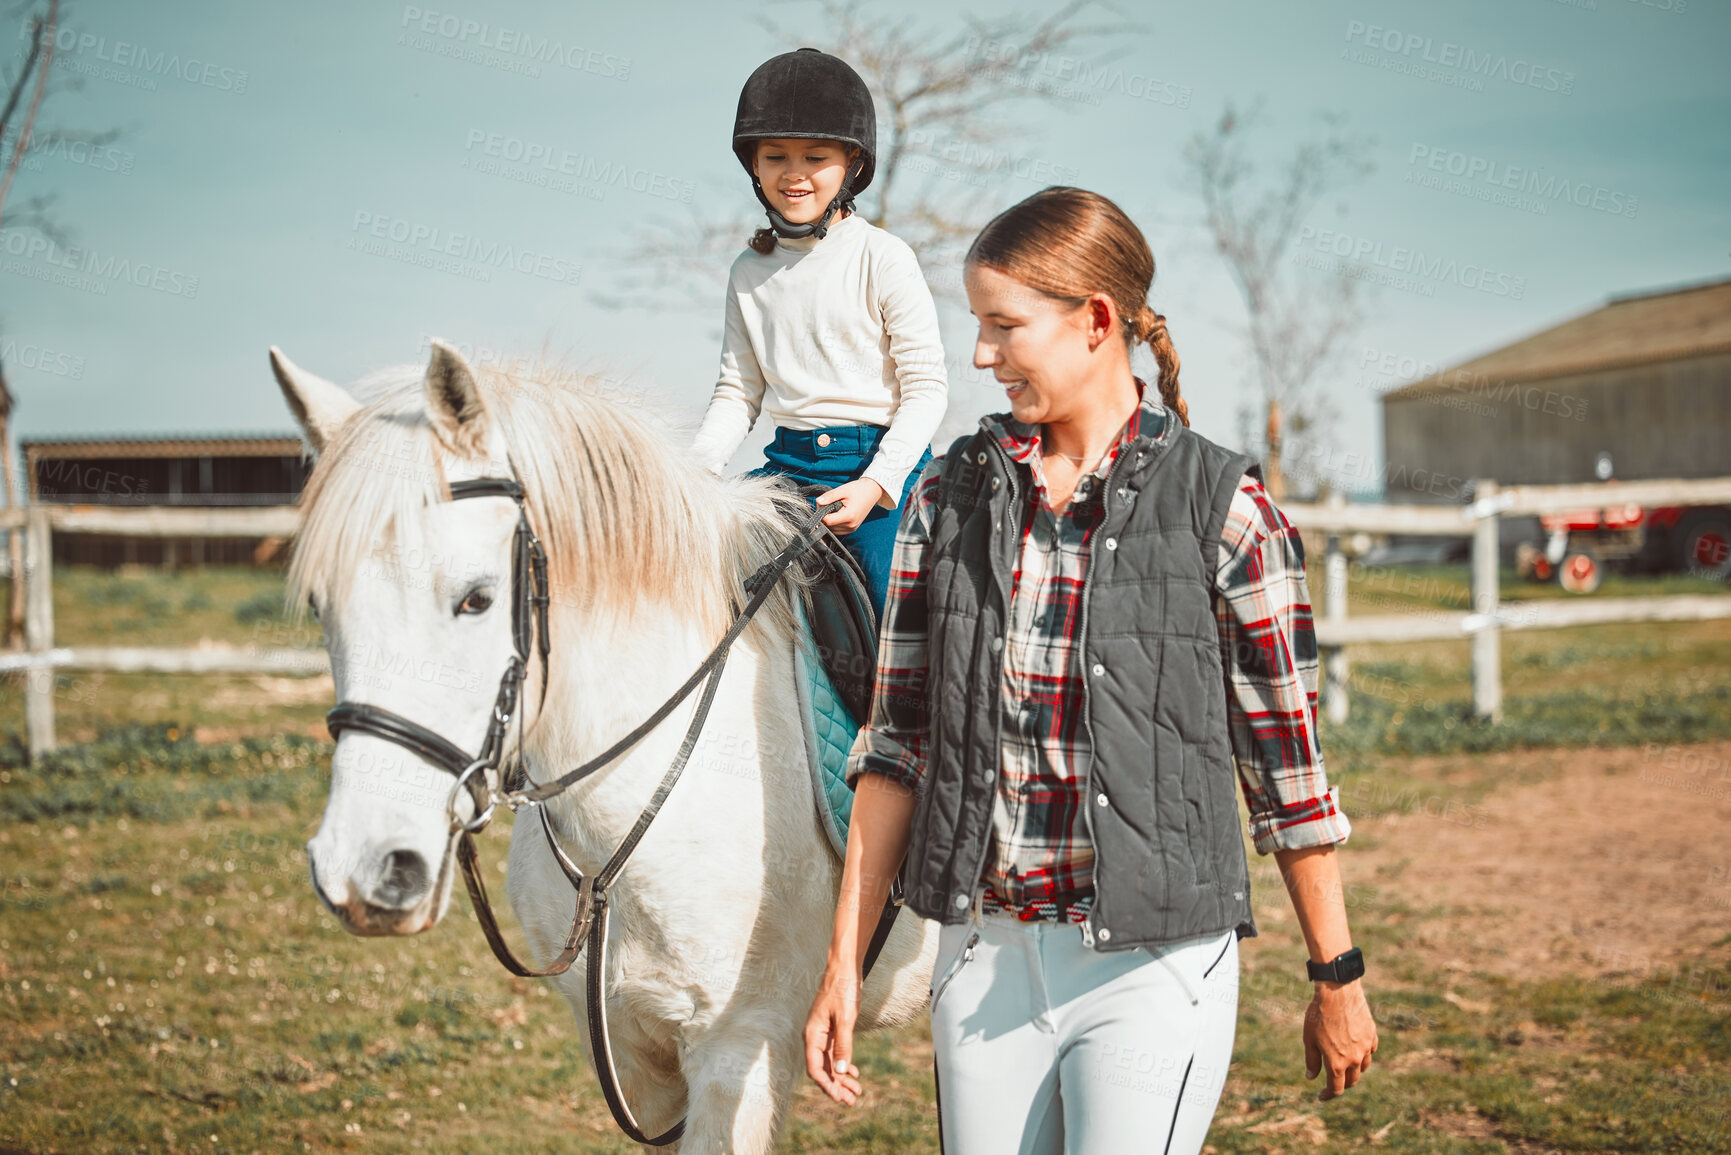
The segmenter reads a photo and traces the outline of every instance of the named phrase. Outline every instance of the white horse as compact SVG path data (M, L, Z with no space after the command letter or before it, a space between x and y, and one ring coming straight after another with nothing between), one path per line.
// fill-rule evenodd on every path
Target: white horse
M318 460L303 496L304 516L288 579L294 604L310 604L325 630L338 699L393 710L469 751L479 751L501 675L511 658L512 537L519 511L508 497L444 501L445 482L515 475L550 561L552 658L543 708L538 664L522 692L523 748L532 778L544 783L606 748L662 703L694 670L729 625L743 580L792 537L786 514L809 507L765 478L716 478L669 444L645 418L570 373L475 372L452 347L435 342L427 369L388 370L367 380L383 394L364 405L344 389L297 368L273 348L273 371ZM681 1152L769 1152L805 1066L802 1030L824 966L842 869L817 822L794 680L796 566L734 645L693 760L611 890L612 927L604 989L622 1093L646 1134L656 1135L687 1114ZM415 934L436 925L450 902L454 841L446 809L454 779L399 746L349 729L336 745L330 800L308 851L315 890L352 934ZM693 717L695 695L618 760L545 804L564 850L586 875L598 872L651 798ZM575 894L527 809L511 833L506 892L535 954L544 962L557 953L570 926ZM902 1025L924 1012L937 939L935 925L903 912L862 991L860 1030ZM588 954L556 982L572 1005L592 1067L583 995ZM458 817L473 815L468 794L457 794Z

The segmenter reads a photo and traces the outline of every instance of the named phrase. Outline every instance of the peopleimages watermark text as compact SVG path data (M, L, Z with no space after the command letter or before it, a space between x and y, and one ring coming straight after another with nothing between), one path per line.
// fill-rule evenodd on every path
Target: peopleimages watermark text
M1411 148L1405 182L1524 209L1542 215L1548 211L1548 202L1563 202L1613 215L1635 217L1640 198L1588 182L1577 181L1535 168L1505 164L1492 159L1445 148L1415 143ZM1431 173L1460 179L1447 182Z
M1498 271L1478 263L1466 262L1399 245L1386 247L1381 241L1303 224L1294 245L1301 251L1293 256L1298 262L1342 275L1386 280L1381 283L1434 296L1433 282L1451 283L1467 289L1516 300L1524 299L1526 278ZM1337 265L1302 252L1307 246L1317 253L1340 259Z
M549 64L621 81L629 80L632 59L522 30L414 6L405 6L400 27L406 31L439 38L458 51L444 52L428 41L404 41L409 46L479 63L488 63L482 52L496 52L503 61L528 68L530 75L539 76L537 65Z

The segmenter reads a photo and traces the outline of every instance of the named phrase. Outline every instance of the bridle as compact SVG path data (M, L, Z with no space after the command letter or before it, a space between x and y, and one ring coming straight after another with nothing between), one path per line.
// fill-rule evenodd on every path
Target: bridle
M609 906L606 893L667 798L693 752L715 696L730 647L772 593L782 575L827 532L821 518L840 506L839 501L814 509L791 540L743 583L749 598L719 642L684 684L644 721L602 753L549 783L529 781L522 751L522 720L516 709L533 647L541 666L540 708L546 700L550 648L547 556L527 516L523 489L517 478L488 477L449 483L450 499L507 496L517 503L518 521L513 540L512 611L513 654L502 676L481 750L474 756L424 725L369 703L339 702L327 715L327 726L334 740L347 730L365 733L407 749L455 777L448 805L450 831L476 918L496 957L512 974L530 979L565 974L587 946L586 1007L593 1054L602 1090L617 1124L633 1141L655 1147L675 1142L684 1133L685 1119L654 1138L643 1133L620 1093L608 1035L603 985ZM536 970L520 961L505 942L492 909L472 836L485 828L501 801L515 813L523 806L535 807L554 859L578 893L572 924L561 951L547 967ZM559 846L543 803L615 760L674 711L701 683L703 691L676 757L635 824L601 870L585 876ZM863 962L868 974L894 915L887 909ZM506 738L514 717L519 725L517 756L508 772L503 766ZM458 812L458 800L465 789L473 802L473 815L465 821Z
M517 505L518 519L513 538L512 602L513 654L500 681L480 754L474 756L425 726L384 708L367 703L342 702L327 713L327 728L335 740L347 729L367 733L403 747L457 778L448 807L455 832L470 834L483 830L502 795L503 782L495 780L501 769L506 737L527 674L532 634L541 669L541 705L546 698L550 641L548 614L549 596L546 555L528 520L522 487L514 478L482 478L450 482L451 499L499 496L511 498ZM465 822L456 817L458 791L467 788L473 802L473 816Z

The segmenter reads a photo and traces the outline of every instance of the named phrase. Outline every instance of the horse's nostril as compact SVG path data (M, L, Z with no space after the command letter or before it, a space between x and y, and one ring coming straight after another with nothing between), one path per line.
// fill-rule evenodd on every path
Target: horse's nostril
M385 867L375 898L376 905L393 908L402 908L414 905L422 896L428 881L428 872L425 860L420 854L410 850L396 850L386 856Z

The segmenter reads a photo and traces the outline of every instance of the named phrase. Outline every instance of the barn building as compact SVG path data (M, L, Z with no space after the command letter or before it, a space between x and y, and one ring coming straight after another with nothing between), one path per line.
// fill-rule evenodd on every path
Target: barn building
M118 438L38 439L21 443L30 502L93 505L225 507L296 504L311 467L299 436L284 434ZM192 538L143 538L58 532L53 535L54 562L105 565L269 564L281 559L283 543L278 539Z
M1601 469L1619 481L1731 477L1731 278L1613 298L1594 310L1383 396L1386 501L1393 503L1453 503L1463 500L1474 478L1494 479L1499 485L1591 483L1603 479ZM1731 509L1649 510L1640 553L1643 568L1686 566L1692 550L1720 551L1731 530ZM1504 550L1539 535L1538 519L1504 518L1501 526Z
M1501 484L1592 483L1599 455L1608 452L1616 479L1731 477L1731 278L1704 284L1611 298L1604 306L1382 397L1387 502L1420 503L1458 500L1464 479L1489 478Z

